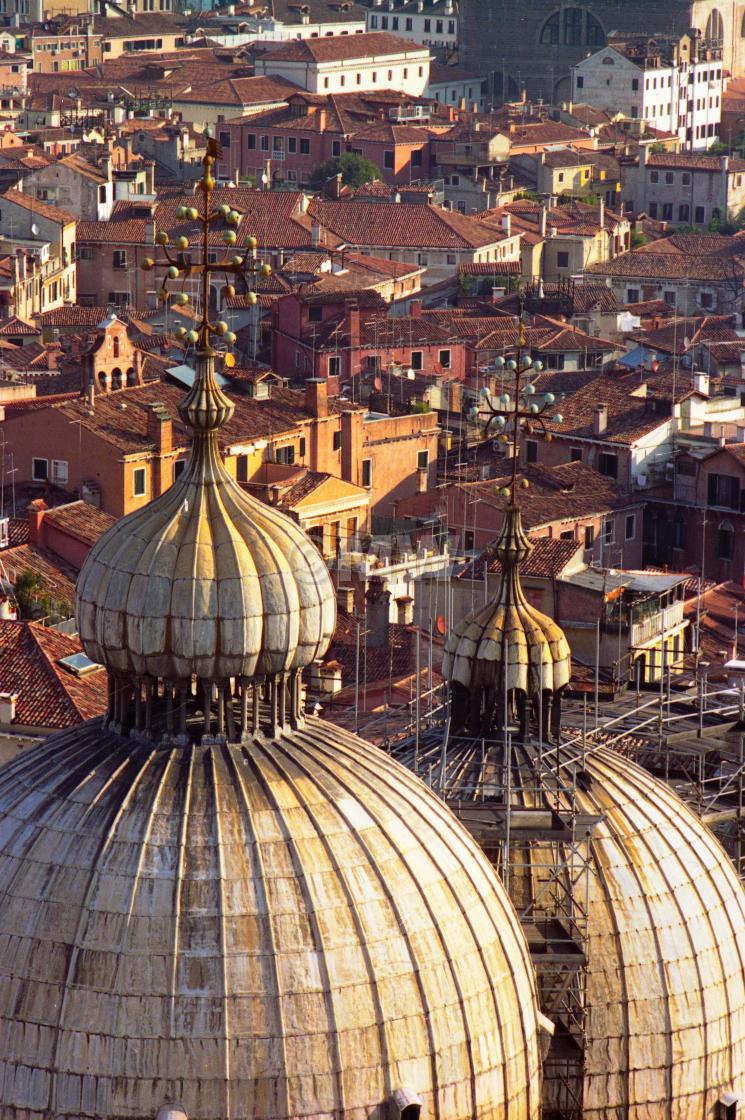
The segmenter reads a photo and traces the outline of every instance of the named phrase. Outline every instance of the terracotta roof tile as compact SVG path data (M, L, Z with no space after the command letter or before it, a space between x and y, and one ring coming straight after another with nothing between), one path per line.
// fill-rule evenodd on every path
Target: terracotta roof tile
M521 565L521 574L525 576L556 578L567 566L583 547L582 542L573 540L565 540L544 536L532 538L533 549ZM488 574L498 574L501 570L501 564L493 550L487 550L468 565L457 575L459 579L484 580L484 568L488 561Z
M79 678L60 665L60 659L83 651L79 639L38 624L2 620L0 624L0 678L4 691L17 694L15 723L21 726L37 728L67 728L103 713L107 702L107 676L103 668Z
M384 32L377 33L373 32L351 36L331 36L320 38L296 40L284 43L279 47L268 52L269 60L322 63L332 61L346 61L359 58L369 59L394 54L422 53L428 49L415 42Z

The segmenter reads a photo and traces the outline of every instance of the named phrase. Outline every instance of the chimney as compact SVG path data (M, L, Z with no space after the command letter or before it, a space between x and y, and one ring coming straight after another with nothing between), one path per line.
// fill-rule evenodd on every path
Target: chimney
M347 305L346 324L348 339L349 350L358 349L360 344L360 314L359 307L355 304L351 303ZM350 365L352 360L350 355Z
M603 198L601 197L599 201L598 209L599 213L598 214L599 224L602 230L605 223L605 203Z
M305 406L307 411L315 418L322 418L328 416L328 384L325 378L310 378L305 381Z
M28 529L29 539L32 544L43 548L44 540L44 529L43 522L45 514L49 507L42 497L32 501L29 505L27 510L28 514Z
M314 221L311 226L310 236L311 238L311 247L317 248L320 243L320 236L321 228L318 222Z
M638 148L639 154L639 161L640 169L644 169L646 167L648 158L648 152L646 144L639 144Z
M710 379L708 374L704 372L695 372L693 376L693 386L695 391L707 396L710 394Z
M16 704L18 697L18 693L0 692L0 726L6 726L10 725L14 722L16 713Z
M337 589L337 604L338 608L348 614L353 614L355 606L355 595L354 588L349 586L339 586Z
M540 210L540 236L545 239L547 232L547 215L548 213L546 205L542 203Z
M150 217L145 220L145 244L152 247L155 243L155 235L156 233L154 217Z
M368 645L375 648L385 648L389 642L389 612L390 592L384 579L378 576L371 576L365 596L366 604L366 617L368 636Z
M414 319L420 318L422 313L422 301L419 299L415 299L410 302L409 309L410 317Z
M721 155L721 169L723 174L726 175L729 169L730 157L727 155Z
M85 392L87 407L93 412L95 408L95 379L93 376L89 376Z
M172 449L172 420L161 401L150 404L147 414L147 436L154 443L156 452L160 456L169 453Z
M501 220L501 225L503 230L507 236L511 236L511 215L508 211L507 213L503 214Z
M397 609L397 624L407 626L413 624L414 610L414 601L412 597L407 595L398 597L395 601Z
M599 404L594 408L593 427L594 435L597 437L601 436L607 431L608 411L607 404Z
M322 132L326 131L327 125L327 110L323 107L319 112L319 131Z

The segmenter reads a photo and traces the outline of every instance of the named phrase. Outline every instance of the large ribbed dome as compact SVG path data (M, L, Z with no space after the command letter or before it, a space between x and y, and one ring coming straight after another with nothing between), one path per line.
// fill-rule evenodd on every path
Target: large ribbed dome
M291 519L246 495L223 467L214 434L234 408L214 381L212 354L199 359L205 369L179 410L194 431L193 451L185 474L158 499L116 523L98 541L85 561L78 583L78 624L86 654L116 674L181 681L194 675L207 681L287 672L304 667L324 651L334 630L335 598L329 573L317 548Z
M392 1117L391 1097L400 1088L420 1097L423 1116L452 1120L530 1120L538 1116L540 1092L535 995L530 961L517 917L491 867L454 817L422 783L376 748L315 718L299 730L234 746L194 745L162 750L103 731L99 720L56 736L7 765L0 774L0 1113L4 1120L146 1120L167 1100L179 1100L193 1120Z
M678 1120L712 1116L715 1103L727 1090L745 1098L745 893L725 852L709 831L665 784L609 750L588 757L589 791L578 795L579 809L604 814L592 843L593 866L590 897L588 960L589 1043L586 1058L584 1114L589 1120L608 1120L622 1116L648 1116L660 1120Z

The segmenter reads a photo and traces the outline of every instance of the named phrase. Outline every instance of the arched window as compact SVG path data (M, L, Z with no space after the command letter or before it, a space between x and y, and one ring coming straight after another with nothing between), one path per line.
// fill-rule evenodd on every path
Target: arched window
M568 7L553 13L544 24L539 37L539 44L549 46L587 46L599 48L605 45L606 39L602 26L595 17L584 9L576 7Z
M723 43L724 33L724 24L722 16L719 10L715 8L711 12L707 21L704 38L708 41L718 44Z
M122 388L123 378L122 371L117 366L112 370L111 377L111 386L112 390L118 390Z
M112 341L113 341L113 358L119 358L120 354L120 340L118 337L114 337Z

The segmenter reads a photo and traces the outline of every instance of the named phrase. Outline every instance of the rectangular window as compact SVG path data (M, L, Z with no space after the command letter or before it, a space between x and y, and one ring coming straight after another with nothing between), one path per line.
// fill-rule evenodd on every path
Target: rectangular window
M717 529L716 544L717 559L731 560L733 555L734 537L734 532L731 526L726 523Z
M439 351L439 364L444 369L449 369L451 364L451 351L448 349L443 349Z
M711 310L714 306L714 298L713 293L704 291L699 292L699 300L700 306L704 309Z
M662 203L662 221L673 221L673 203Z
M239 455L236 460L236 478L238 482L247 482L248 478L248 457L245 455Z
M394 169L394 152L390 150L384 150L384 168L390 170Z
M632 91L637 92L639 89L639 78L633 78L631 85Z
M306 441L305 437L300 437L299 442L299 455L302 459L306 453Z
M582 76L577 76L576 83L576 87L581 90L584 86L584 77Z
M569 253L565 251L559 251L557 254L557 268L569 268Z
M681 204L678 208L678 221L684 223L688 223L690 219L690 208L688 204Z
M221 131L219 134L219 143L222 147L226 149L230 147L231 141L231 136L230 132L225 131Z
M407 17L405 21L405 30L410 33L413 29L413 21L411 17Z
M51 462L52 468L52 482L59 484L66 484L68 480L68 462L66 461L53 459Z
M640 290L635 288L627 288L627 303L631 304L640 302Z
M425 19L424 22L424 29L425 33L427 33L431 31L431 19Z
M118 249L113 252L113 268L119 270L123 270L127 268L127 255L126 250Z
M141 497L146 495L146 467L139 467L134 469L133 474L133 497Z
M341 155L341 142L335 139L332 143L332 156L337 157Z
M526 440L526 459L527 463L536 463L538 459L538 445L537 441L531 440Z
M650 183L659 183L659 173L656 171L650 171Z
M705 208L702 206L696 206L695 209L695 224L703 224L705 221Z
M673 185L674 181L674 173L670 172L666 172L665 177L665 183L668 185Z
M288 153L293 154L297 153L297 141L295 137L288 137L287 143L288 145Z
M603 537L605 546L613 543L614 539L614 519L609 519L603 522Z
M369 488L372 484L372 459L362 459L362 485Z
M570 450L570 462L583 462L583 452L582 448L578 447L572 447Z
M247 148L250 150L256 150L256 134L248 134L247 139Z
M333 450L337 451L341 449L342 439L342 434L340 429L333 432L332 442Z
M625 521L625 537L626 541L634 539L636 532L635 514L631 514L626 516Z
M260 147L261 151L269 151L269 135L262 135L260 139Z
M32 479L36 481L48 481L48 460L45 458L32 458Z
M300 155L306 155L310 154L310 140L306 138L300 138Z
M186 460L184 459L174 460L174 481L178 480L184 473L186 468ZM241 457L245 460L245 456Z
M293 465L295 461L295 448L294 444L284 446L275 449L275 460L278 464Z
M417 452L417 469L420 471L428 469L429 461L429 454L428 450L421 450Z
M322 321L322 306L311 306L308 310L308 321L311 323L317 323Z
M673 290L663 290L663 299L666 304L671 307L675 307L676 303L676 292Z
M341 357L338 355L331 355L328 360L328 375L331 377L339 376L341 372Z
M91 246L80 246L78 249L78 259L88 261L93 259L93 252Z
M618 474L618 456L614 453L610 453L604 452L600 454L598 461L598 467L599 473L608 477L617 478Z
M584 532L584 545L585 549L591 549L594 544L594 527L590 525L585 527Z
M410 364L412 369L417 370L422 370L423 366L423 351L419 350L411 352Z

